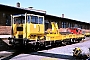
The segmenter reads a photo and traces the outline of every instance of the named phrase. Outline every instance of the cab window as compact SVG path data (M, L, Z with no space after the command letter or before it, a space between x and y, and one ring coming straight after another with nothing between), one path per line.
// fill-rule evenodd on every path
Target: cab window
M23 16L18 16L20 17L15 17L14 20L14 24L20 24L25 23L25 17Z
M30 16L27 16L27 22L30 23Z
M39 17L39 24L43 24L43 17Z
M38 17L36 16L31 16L31 23L38 24Z

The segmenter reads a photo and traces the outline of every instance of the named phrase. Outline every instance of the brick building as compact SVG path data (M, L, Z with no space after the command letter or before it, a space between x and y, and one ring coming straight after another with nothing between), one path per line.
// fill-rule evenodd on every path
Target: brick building
M60 29L61 28L65 28L72 27L76 27L84 29L88 29L89 31L90 27L90 23L83 22L71 19L67 18L64 18L64 14L62 14L62 17L61 17L50 15L47 14L45 10L44 12L46 13L38 12L36 12L41 10L34 10L36 11L28 10L33 8L31 7L28 8L30 9L26 8L28 9L24 8L21 8L19 4L17 2L17 7L14 7L0 4L0 9L1 7L0 12L0 25L3 26L10 26L10 18L11 20L10 15L12 14L16 14L20 13L20 14L28 12L27 13L35 14L44 15L45 17L45 27L46 25L45 30L48 30L46 29L51 28L50 22L53 22L51 21L56 22L57 22Z

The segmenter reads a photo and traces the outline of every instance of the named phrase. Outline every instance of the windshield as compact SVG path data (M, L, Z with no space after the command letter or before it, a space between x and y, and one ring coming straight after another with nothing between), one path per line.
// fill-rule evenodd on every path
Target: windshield
M25 23L25 16L20 16L18 17L14 17L14 24L21 24Z
M38 17L36 16L31 16L31 23L39 24L38 23Z
M33 16L28 15L26 19L26 23L30 23L37 24L43 24L43 20L44 21L42 16L37 16L31 15ZM17 16L19 17L14 17L14 24L24 24L25 22L25 16Z
M27 21L28 23L39 24L43 24L43 17L33 16L27 16Z

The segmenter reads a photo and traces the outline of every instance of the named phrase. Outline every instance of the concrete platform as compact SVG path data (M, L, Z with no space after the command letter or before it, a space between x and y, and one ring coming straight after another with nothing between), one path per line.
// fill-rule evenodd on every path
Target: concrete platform
M11 37L11 35L0 35L0 38L7 38Z

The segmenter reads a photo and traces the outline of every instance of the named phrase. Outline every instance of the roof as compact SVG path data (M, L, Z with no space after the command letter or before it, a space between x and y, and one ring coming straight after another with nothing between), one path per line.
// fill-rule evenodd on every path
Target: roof
M1 9L0 10L1 11L10 11L8 12L16 11L18 13L25 13L28 12L26 13L36 14L45 15L45 13L37 12L28 10L24 8L22 8L10 6L0 4L0 8L3 8Z
M16 13L24 13L28 12L26 13L36 14L43 15L47 17L51 17L56 18L67 20L75 22L78 22L86 24L90 24L90 23L83 22L72 19L59 17L57 16L47 14L40 12L33 11L23 8L16 7L4 5L2 4L0 4L0 8L3 8L1 9L0 10L1 11L10 11L8 12L16 11Z
M58 18L63 20L67 20L75 22L81 22L79 23L89 24L90 26L90 23L79 21L72 19L59 17L57 16L47 14L46 16L48 16Z

